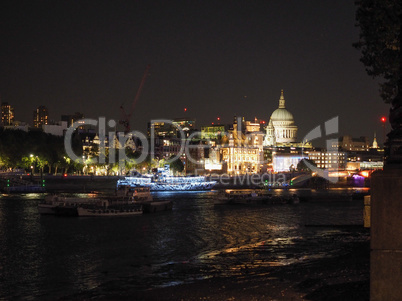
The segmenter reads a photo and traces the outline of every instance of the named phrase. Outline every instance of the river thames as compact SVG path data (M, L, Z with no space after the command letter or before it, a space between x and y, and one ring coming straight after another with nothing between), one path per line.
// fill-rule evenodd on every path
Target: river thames
M126 295L138 290L150 289L194 282L204 279L268 274L276 267L339 255L343 251L339 246L343 243L368 240L368 234L354 229L363 225L363 199L351 199L352 189L340 189L323 192L308 191L309 201L297 204L257 205L246 206L238 205L213 205L218 192L183 192L153 194L157 198L168 198L173 200L173 211L129 217L91 218L40 216L36 207L45 194L28 194L2 195L0 201L0 299L42 299L46 300ZM276 194L286 193L277 189ZM295 190L290 193L302 193Z

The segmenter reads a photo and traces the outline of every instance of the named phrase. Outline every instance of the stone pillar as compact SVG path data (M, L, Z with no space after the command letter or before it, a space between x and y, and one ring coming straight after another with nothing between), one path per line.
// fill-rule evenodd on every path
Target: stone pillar
M402 169L386 169L386 170L373 173L371 181L371 245L370 268L370 300L373 301L385 300L383 301L402 300Z

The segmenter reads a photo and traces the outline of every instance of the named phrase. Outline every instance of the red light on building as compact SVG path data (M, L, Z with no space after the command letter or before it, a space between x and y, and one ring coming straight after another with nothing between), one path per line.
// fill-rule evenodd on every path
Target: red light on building
M184 108L185 113L187 110L187 108Z
M220 117L217 117L217 120L220 121Z
M385 119L387 118L383 116L382 118L381 116L381 122L385 123L387 119Z

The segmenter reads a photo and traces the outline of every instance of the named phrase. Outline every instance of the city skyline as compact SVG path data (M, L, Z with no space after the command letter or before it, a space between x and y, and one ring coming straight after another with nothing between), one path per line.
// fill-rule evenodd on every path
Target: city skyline
M1 51L1 101L10 103L15 109L16 120L31 122L32 110L43 104L49 109L50 119L57 121L60 116L78 111L91 118L102 116L116 120L121 119L120 106L130 109L146 67L149 63L151 67L131 120L132 128L144 131L149 119L191 117L197 119L197 127L215 122L218 116L224 124L232 122L234 115L243 116L248 120L260 119L268 121L270 115L277 107L281 89L284 90L288 110L293 113L300 130L299 139L316 126L335 116L339 116L340 135L367 136L371 138L376 131L380 142L383 138L380 117L388 114L389 106L383 103L378 92L378 82L368 77L360 60L360 52L351 46L358 40L358 30L355 26L355 8L352 1L339 1L335 3L288 1L278 3L259 1L251 3L238 1L229 4L209 2L153 2L141 3L123 2L113 3L102 1L79 3L45 1L40 3L12 2L2 5L6 16L2 22L1 31L5 47Z

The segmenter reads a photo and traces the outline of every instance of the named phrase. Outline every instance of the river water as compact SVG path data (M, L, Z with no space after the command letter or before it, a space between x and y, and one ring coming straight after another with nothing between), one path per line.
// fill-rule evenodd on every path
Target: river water
M172 211L133 217L91 218L40 216L37 210L38 202L44 198L44 194L28 194L2 195L0 199L0 299L44 299L51 300L59 298L111 296L117 292L128 294L133 290L173 285L214 277L241 276L247 269L247 274L262 274L279 265L288 265L339 254L341 243L368 239L353 227L311 227L306 225L362 225L363 200L350 200L351 190L334 190L323 193L308 191L313 201L290 204L242 206L214 205L213 199L217 197L217 192L158 193L153 197L173 199L174 205ZM275 194L283 194L278 189Z

